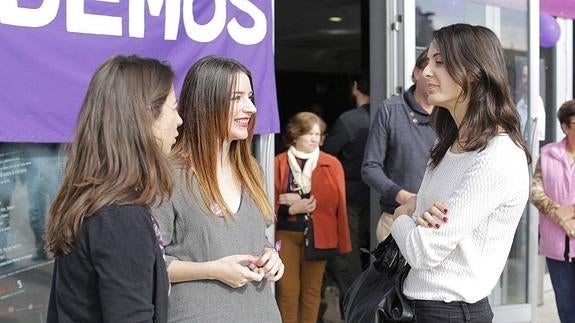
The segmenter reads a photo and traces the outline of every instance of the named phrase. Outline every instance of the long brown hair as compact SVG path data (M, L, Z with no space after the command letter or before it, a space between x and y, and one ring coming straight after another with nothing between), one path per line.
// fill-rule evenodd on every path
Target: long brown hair
M521 135L519 116L512 99L509 89L506 72L506 66L500 42L496 35L489 29L481 26L473 26L466 24L454 24L440 29L434 32L432 40L441 54L442 60L450 76L462 89L459 99L469 97L469 106L460 126L461 130L465 128L467 141L461 144L463 151L483 150L492 138L498 135L500 128L507 133L516 145L523 149L530 163L530 154ZM431 152L431 167L436 167L460 134L457 126L447 109L435 108L432 114L433 125L438 135L438 141Z
M195 63L188 71L183 84L179 102L183 123L173 151L179 160L185 173L188 191L193 192L191 184L192 175L196 177L200 188L200 193L206 209L210 210L211 203L215 202L220 207L226 218L232 214L222 196L218 186L216 170L216 157L224 142L229 136L229 129L231 109L231 92L236 89L237 78L240 73L247 75L253 88L252 77L248 69L240 63L232 59L213 56L206 56ZM248 138L244 140L235 140L231 142L229 155L234 176L252 197L268 223L272 221L274 214L268 200L263 184L263 174L251 151L255 114L250 119L248 130Z
M151 129L152 122L160 115L162 107L172 89L174 74L169 66L154 59L142 58L135 56L117 56L110 59L98 68L91 80L79 114L74 141L70 147L63 183L50 209L46 232L47 250L57 257L65 255L69 253L84 220L92 215L99 209L112 203L125 204L152 205L158 197L162 200L169 198L172 192L172 183L170 166Z

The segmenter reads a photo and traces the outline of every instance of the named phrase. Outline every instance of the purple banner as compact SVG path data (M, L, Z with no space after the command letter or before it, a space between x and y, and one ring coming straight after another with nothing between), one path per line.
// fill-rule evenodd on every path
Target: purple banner
M90 78L97 67L106 59L116 54L134 54L169 61L176 73L176 89L178 93L186 71L200 57L212 54L234 58L246 65L252 71L258 111L256 129L258 134L279 132L272 39L273 35L272 0L24 0L0 0L0 141L17 142L66 142L72 139L76 118Z

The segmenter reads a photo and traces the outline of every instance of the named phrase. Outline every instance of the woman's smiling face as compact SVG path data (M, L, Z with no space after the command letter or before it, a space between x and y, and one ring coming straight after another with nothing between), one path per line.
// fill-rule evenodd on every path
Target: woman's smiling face
M248 139L250 123L250 119L257 110L252 100L253 96L253 91L248 76L244 73L237 73L236 88L231 94L231 111L229 129L229 141Z

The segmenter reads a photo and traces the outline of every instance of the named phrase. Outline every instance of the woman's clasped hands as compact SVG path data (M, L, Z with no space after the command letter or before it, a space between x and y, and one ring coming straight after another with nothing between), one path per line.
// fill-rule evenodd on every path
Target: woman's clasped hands
M233 288L237 288L242 287L252 281L259 282L265 278L268 282L274 282L280 279L283 275L285 267L276 250L266 246L261 256L245 255L233 255L220 258L216 262L220 270L216 271L220 274L215 278Z
M394 215L394 219L401 215L410 215L417 225L425 227L434 228L439 229L443 224L447 223L449 218L448 209L446 205L442 201L437 201L429 208L420 215L414 214L416 206L416 196L410 198L407 203L401 205L395 210Z
M256 273L263 274L263 278L270 282L274 282L279 280L283 275L285 267L280 257L278 252L273 248L269 247L265 247L263 254L254 261L249 263L249 267L252 271Z
M311 212L315 211L317 205L315 197L312 195L308 198L302 198L299 194L295 193L284 193L279 195L278 200L279 204L286 205L290 208L288 211L290 215L299 214L311 213Z
M554 222L563 228L563 229L570 238L575 238L575 206L570 204L571 205L564 205L559 207L553 212L554 218Z
M448 214L448 209L445 204L439 201L437 201L420 216L413 216L414 219L417 225L421 225L421 226L439 229L443 224L448 222L449 215Z

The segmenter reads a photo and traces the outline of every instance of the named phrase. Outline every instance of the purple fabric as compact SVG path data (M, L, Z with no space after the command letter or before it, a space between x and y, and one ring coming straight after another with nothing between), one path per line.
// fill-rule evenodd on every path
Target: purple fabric
M249 68L253 75L258 111L257 115L256 134L279 132L272 40L273 33L272 0L145 0L143 9L137 11L133 6L139 1L117 0L30 0L10 1L0 0L0 141L23 142L66 142L72 139L76 118L90 78L97 67L105 60L117 54L135 54L169 61L177 76L175 87L178 93L187 70L198 58L212 54L235 58ZM142 35L136 38L134 30L139 16L146 26L139 29ZM41 12L45 19L31 17ZM219 27L207 30L202 25ZM30 22L44 25L30 27ZM174 25L172 33L164 30ZM175 18L167 19L167 11ZM238 25L245 29L237 33ZM80 30L83 25L88 31Z

